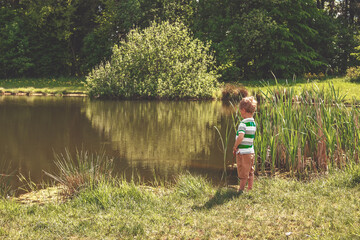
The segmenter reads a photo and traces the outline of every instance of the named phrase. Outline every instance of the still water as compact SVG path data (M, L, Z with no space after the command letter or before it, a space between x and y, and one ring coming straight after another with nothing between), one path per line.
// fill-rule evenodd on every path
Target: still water
M129 177L133 174L145 181L151 181L155 175L163 179L172 180L178 173L186 171L198 174L205 175L215 183L220 180L224 165L222 148L219 136L214 127L218 127L224 137L227 124L231 124L231 107L217 101L193 102L189 101L109 101L91 100L87 98L38 97L2 96L0 100L0 166L4 167L10 164L16 175L22 174L37 183L48 180L44 172L57 173L54 163L54 154L64 153L67 148L72 154L78 149L84 149L90 152L95 152L104 149L107 155L115 159L116 173ZM229 146L233 145L233 136L231 136Z

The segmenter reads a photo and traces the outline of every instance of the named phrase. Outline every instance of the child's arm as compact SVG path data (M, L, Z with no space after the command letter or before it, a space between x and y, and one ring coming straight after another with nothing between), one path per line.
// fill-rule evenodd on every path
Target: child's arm
M235 151L236 153L238 145L243 141L245 133L244 132L240 132L236 139L236 140L233 147L233 151Z

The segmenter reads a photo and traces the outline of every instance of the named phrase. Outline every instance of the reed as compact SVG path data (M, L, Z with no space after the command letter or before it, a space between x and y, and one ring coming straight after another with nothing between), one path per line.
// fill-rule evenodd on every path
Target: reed
M259 105L255 118L257 125L257 135L255 139L255 148L257 159L256 170L264 172L267 170L273 174L277 171L282 170L289 172L290 174L302 177L314 172L321 172L326 171L330 168L342 168L350 163L359 161L359 148L358 144L360 139L359 120L360 115L359 110L355 104L344 104L345 95L341 95L339 91L331 84L325 89L319 89L315 84L310 88L304 88L301 92L296 92L294 88L290 86L283 87L277 86L261 92L264 100Z
M227 155L229 143L229 140L233 126L228 122L227 121L224 137L221 133L219 129L215 126L214 127L216 130L219 136L219 138L221 145L221 149L223 152L223 171L222 175L221 180L225 180L225 184L227 184L227 167L229 163L228 163L227 159Z

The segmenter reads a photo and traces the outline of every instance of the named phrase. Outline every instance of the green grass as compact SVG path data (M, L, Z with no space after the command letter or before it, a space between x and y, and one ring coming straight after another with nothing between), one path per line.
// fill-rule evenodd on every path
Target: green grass
M84 189L74 198L63 203L21 204L11 200L0 200L0 239L7 239L360 239L360 186L357 180L360 175L359 165L344 172L335 172L308 182L276 178L260 178L256 179L253 191L238 196L232 189L214 187L204 178L187 174L180 176L176 183L162 187L149 187L119 180L100 183L97 187Z
M37 78L35 79L23 78L21 79L0 79L0 91L12 93L17 93L21 92L28 93L42 93L55 94L78 93L87 93L86 89L83 82L85 80L82 78Z
M360 102L360 95L358 94L358 90L360 86L360 82L352 82L348 79L344 77L333 77L335 78L330 78L322 80L315 79L311 80L303 79L294 79L296 80L291 79L285 80L287 79L278 79L278 83L276 83L275 79L258 81L245 81L240 83L249 91L252 92L258 92L259 90L266 91L269 86L274 88L278 86L289 86L293 87L296 91L300 92L304 88L311 87L314 82L318 88L326 91L329 87L329 83L333 83L335 89L339 89L341 95L346 95L345 98L346 101L351 102L354 98Z
M31 78L9 79L0 79L0 92L5 91L11 93L17 93L21 92L28 93L43 93L54 94L77 93L82 93L87 94L87 90L84 84L84 78L76 78L72 77L66 78ZM327 88L329 81L333 83L335 88L339 88L342 95L346 95L346 100L350 101L354 98L360 101L360 95L358 94L358 90L360 83L351 82L344 77L336 77L323 80L319 80L295 79L297 81L281 79L278 80L278 84L283 86L287 85L293 86L300 91L304 87L315 82L319 88ZM268 80L260 80L244 81L238 84L242 85L251 92L257 92L260 90L264 90L268 87L264 86L265 83L275 87L276 83L274 79ZM221 98L221 90L213 94L215 98Z
M24 197L0 199L0 239L7 239L251 239L360 239L360 170L360 166L353 162L340 170L332 167L327 175L317 175L306 182L293 179L258 177L255 182L254 189L250 192L239 195L234 189L216 186L202 176L196 176L186 173L176 177L174 182L154 181L151 187L140 182L128 182L121 178L110 175L108 161L104 154L94 155L81 149L74 158L68 152L56 156L55 162L61 173L53 178L63 184L60 189L50 186L44 190L35 189ZM74 190L69 195L69 188ZM64 195L58 195L61 191Z

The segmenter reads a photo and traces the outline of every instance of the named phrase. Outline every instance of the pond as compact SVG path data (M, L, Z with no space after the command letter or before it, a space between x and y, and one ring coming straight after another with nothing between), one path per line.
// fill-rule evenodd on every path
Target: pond
M111 101L91 100L85 97L67 97L11 96L1 96L0 101L0 167L10 164L16 175L22 174L36 183L46 181L47 177L44 172L57 173L54 161L54 154L65 153L65 148L74 154L78 150L84 149L90 152L99 152L102 148L115 162L115 172L128 178L134 175L144 181L152 181L155 175L161 179L172 180L178 173L187 171L197 174L205 175L215 183L219 182L223 171L223 154L219 135L213 126L218 127L224 137L227 123L231 124L231 106L227 106L218 101ZM231 136L229 146L233 145L233 136ZM231 161L231 155L227 158Z

